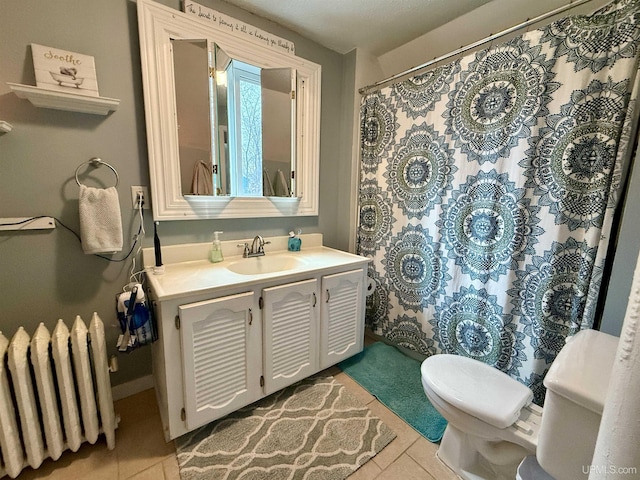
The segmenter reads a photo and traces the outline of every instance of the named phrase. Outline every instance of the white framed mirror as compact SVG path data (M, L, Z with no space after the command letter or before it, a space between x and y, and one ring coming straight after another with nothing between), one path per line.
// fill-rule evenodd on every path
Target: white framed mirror
M303 216L318 215L319 140L321 67L314 63L211 27L205 21L149 0L138 0L138 16L153 216L155 220Z

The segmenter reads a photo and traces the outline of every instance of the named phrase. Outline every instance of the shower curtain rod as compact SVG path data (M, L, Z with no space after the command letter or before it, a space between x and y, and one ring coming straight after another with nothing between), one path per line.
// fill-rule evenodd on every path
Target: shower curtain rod
M359 89L359 93L363 95L372 91L397 79L426 68L439 62L460 54L513 32L531 25L563 12L593 0L573 0L568 4L556 9L540 15L532 19L528 19L524 22L508 28L495 34L492 34L480 40L438 57L419 65Z

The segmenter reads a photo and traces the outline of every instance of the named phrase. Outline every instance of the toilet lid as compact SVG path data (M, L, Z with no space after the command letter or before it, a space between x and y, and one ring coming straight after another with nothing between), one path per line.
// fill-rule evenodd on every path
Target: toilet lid
M498 428L505 428L511 425L518 419L521 409L532 401L533 393L529 388L495 368L481 362L463 356L446 354L439 354L426 358L421 367L421 372L424 380L434 393L451 405L485 422Z

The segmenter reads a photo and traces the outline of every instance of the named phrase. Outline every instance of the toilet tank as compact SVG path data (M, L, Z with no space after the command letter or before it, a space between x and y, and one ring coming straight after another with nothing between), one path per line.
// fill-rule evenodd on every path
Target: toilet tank
M568 340L553 363L544 380L544 385L547 389L536 454L538 462L547 472L558 480L572 480L587 479L596 441L611 372L619 338L594 330L582 330Z

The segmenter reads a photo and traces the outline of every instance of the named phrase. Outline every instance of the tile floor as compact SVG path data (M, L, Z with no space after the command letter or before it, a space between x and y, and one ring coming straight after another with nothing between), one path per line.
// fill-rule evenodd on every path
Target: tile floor
M174 445L164 441L158 409L153 390L148 390L116 402L115 408L121 419L116 434L116 448L111 451L107 450L103 435L95 445L84 444L77 453L67 452L56 462L48 460L37 470L25 469L17 480L39 479L60 480L89 479L94 480L180 480ZM377 455L350 476L349 480L419 480L456 480L456 476L434 456L437 446L426 440L401 419L379 402L369 393L335 366L324 372L332 375L364 403L396 433L397 437Z

